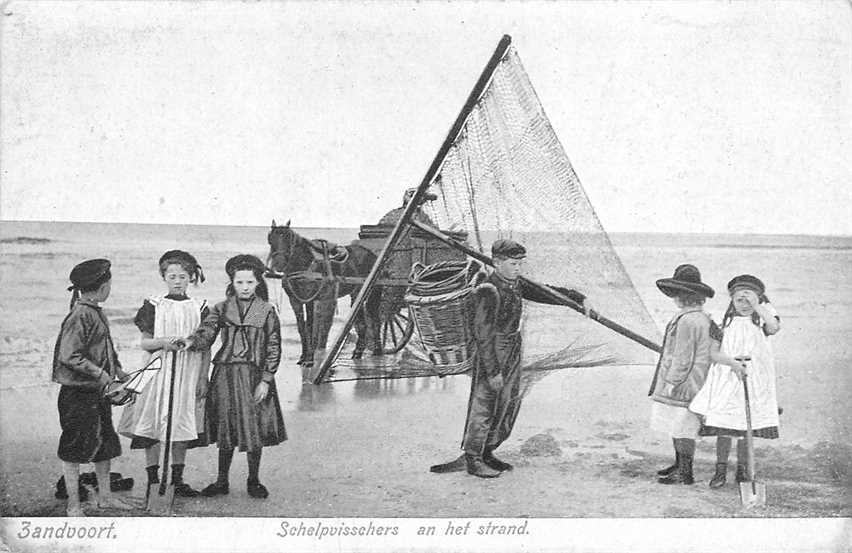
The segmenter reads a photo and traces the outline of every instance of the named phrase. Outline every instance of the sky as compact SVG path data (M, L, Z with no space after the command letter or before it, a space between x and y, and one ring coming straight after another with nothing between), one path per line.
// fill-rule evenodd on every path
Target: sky
M418 185L502 34L509 34L546 112L606 230L616 232L852 234L852 9L848 2L615 2L513 3L375 2L371 3L113 2L7 2L0 18L0 210L1 220L40 220L255 225L290 219L296 227L351 227L374 222L400 203L405 189Z

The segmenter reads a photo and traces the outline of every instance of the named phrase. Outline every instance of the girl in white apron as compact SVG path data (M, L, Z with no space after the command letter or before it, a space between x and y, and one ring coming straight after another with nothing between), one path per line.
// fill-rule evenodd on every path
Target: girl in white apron
M776 374L769 336L780 331L780 319L765 294L765 285L756 277L746 274L737 276L727 284L731 300L722 324L721 343L715 342L712 358L714 363L710 368L706 382L691 403L689 409L703 417L703 424L699 433L703 436L717 436L717 455L716 472L709 484L711 488L719 488L725 485L728 458L733 438L738 438L736 481L746 481L746 447L745 442L746 418L744 389L742 381L743 374L748 374L749 399L754 437L768 439L777 439L779 422L776 389Z
M136 315L135 322L142 334L141 347L152 354L163 356L162 367L146 386L134 402L126 407L119 425L119 433L131 439L131 449L145 449L148 485L159 482L160 442L165 439L168 409L168 395L171 376L172 356L176 356L176 376L172 420L172 478L177 496L194 497L199 493L182 480L187 448L207 445L203 430L204 408L209 362L209 350L197 351L186 351L180 338L193 332L208 313L206 302L188 297L186 293L189 283L196 284L205 280L201 268L191 254L177 249L164 253L159 262L159 269L167 288L167 295L147 298Z

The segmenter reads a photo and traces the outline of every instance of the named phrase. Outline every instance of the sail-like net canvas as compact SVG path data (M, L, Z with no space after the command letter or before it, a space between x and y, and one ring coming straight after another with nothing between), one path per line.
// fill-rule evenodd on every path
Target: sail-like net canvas
M585 294L598 312L652 342L659 342L659 333L602 226L549 121L514 48L507 49L450 147L428 190L435 198L423 203L416 219L464 241L472 249L489 256L491 243L498 238L510 238L525 245L527 252L524 275L537 282L575 289ZM524 361L531 370L618 364L653 364L655 352L565 307L524 302ZM330 365L334 370L323 375L323 381L356 378L392 378L438 374L416 328L409 328L411 316L403 301L405 286L378 286L376 293L384 295L381 337L389 347L384 355L371 355L369 351L359 360L350 359L354 340L347 336L347 345L333 354ZM448 258L465 259L464 255L415 228L408 228L394 246L381 276L405 279L413 262L432 263ZM360 237L374 249L383 244L380 228L365 224ZM399 342L405 342L398 352L390 353Z

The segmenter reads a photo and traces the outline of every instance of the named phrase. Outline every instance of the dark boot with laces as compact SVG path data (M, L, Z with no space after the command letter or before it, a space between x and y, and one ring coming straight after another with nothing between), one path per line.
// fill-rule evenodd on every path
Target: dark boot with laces
M185 464L176 464L172 466L172 482L174 486L174 495L180 497L197 497L200 493L183 481L183 472Z
M212 497L220 495L227 495L229 492L229 483L217 480L217 481L209 485L202 490L200 494L205 497Z
M267 488L258 481L260 480L248 478L247 481L247 491L249 495L254 498L260 498L262 499L267 498L269 494Z
M715 489L723 487L726 483L727 463L716 463L716 471L714 475L709 482L709 488Z

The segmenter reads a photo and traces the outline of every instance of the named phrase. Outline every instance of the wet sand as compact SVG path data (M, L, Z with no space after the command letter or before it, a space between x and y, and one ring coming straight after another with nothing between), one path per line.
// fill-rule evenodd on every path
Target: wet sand
M649 404L645 395L652 368L642 366L566 370L555 372L537 383L526 399L511 439L498 450L501 457L514 464L516 469L490 481L459 473L440 475L428 473L428 466L457 456L469 380L466 376L321 385L302 384L295 341L285 342L286 357L278 376L279 387L302 387L297 399L285 400L285 419L291 438L282 445L265 449L260 474L271 495L266 501L249 498L245 490L246 457L239 453L231 470L231 494L213 499L176 499L176 516L409 517L497 516L508 517L799 517L852 516L852 452L849 414L839 421L827 417L836 410L823 400L844 401L844 391L822 375L843 371L838 361L817 358L803 350L800 359L783 358L781 371L785 376L781 440L756 442L758 471L768 490L767 508L749 513L742 512L731 469L727 486L717 491L706 487L715 463L713 439L700 441L695 468L695 486L663 486L656 483L654 472L672 461L670 442L646 428ZM59 431L55 411L56 386L3 390L2 513L6 516L63 516L65 502L53 499L53 486L60 473L55 451ZM185 479L199 489L215 478L216 448L190 450ZM124 453L112 469L137 480L134 490L120 494L139 504L144 496L143 453L131 450L123 438ZM786 365L816 361L820 374L783 370ZM89 505L88 514L145 516L144 510L103 513ZM822 418L823 424L816 429L800 422ZM796 389L809 389L810 398L791 395ZM824 336L826 345L842 336Z
M245 492L246 456L238 455L231 471L231 495L214 499L176 499L177 516L363 516L714 517L766 516L771 517L852 516L852 410L848 409L852 380L852 306L851 251L847 240L829 248L811 238L727 237L720 246L714 238L655 236L628 239L617 249L659 329L672 314L672 304L652 284L682 260L696 263L718 294L708 307L718 321L725 306L724 282L733 274L753 271L767 282L782 319L782 331L773 341L782 414L780 440L756 440L758 476L767 484L767 508L744 514L733 481L719 491L706 487L716 462L712 438L699 442L693 487L657 485L654 472L672 461L671 441L647 429L650 403L646 395L653 368L649 365L562 370L539 380L524 401L514 432L497 453L517 468L494 480L482 480L463 473L437 475L427 472L430 465L457 457L470 382L467 376L332 383L319 386L302 383L297 335L291 313L283 313L283 357L277 379L290 441L264 451L260 477L272 494L265 500L250 499ZM83 228L79 241L15 245L4 251L2 272L30 283L21 294L1 293L0 378L0 516L62 516L65 504L52 496L61 470L56 454L59 432L56 402L59 386L49 383L50 362L57 329L67 309L65 274L75 261L102 249L91 242L104 235L109 239L106 255L116 260L114 296L104 305L124 367L134 368L139 361L138 332L131 320L143 297L162 288L152 260L174 245L161 228L100 226L97 234ZM228 252L245 250L247 243L262 253L264 229L205 229L192 248L206 268L220 267ZM190 450L184 478L197 489L209 484L216 475L216 448ZM134 490L120 494L138 502L144 497L144 453L129 450L129 440L122 439L124 454L112 469L137 480ZM193 295L217 301L225 284L221 269L208 270L210 280ZM526 346L548 352L553 347L548 336L533 335ZM48 236L52 226L39 225L12 235ZM102 514L144 516L144 510ZM347 312L343 299L338 320ZM545 319L543 327L559 327Z

